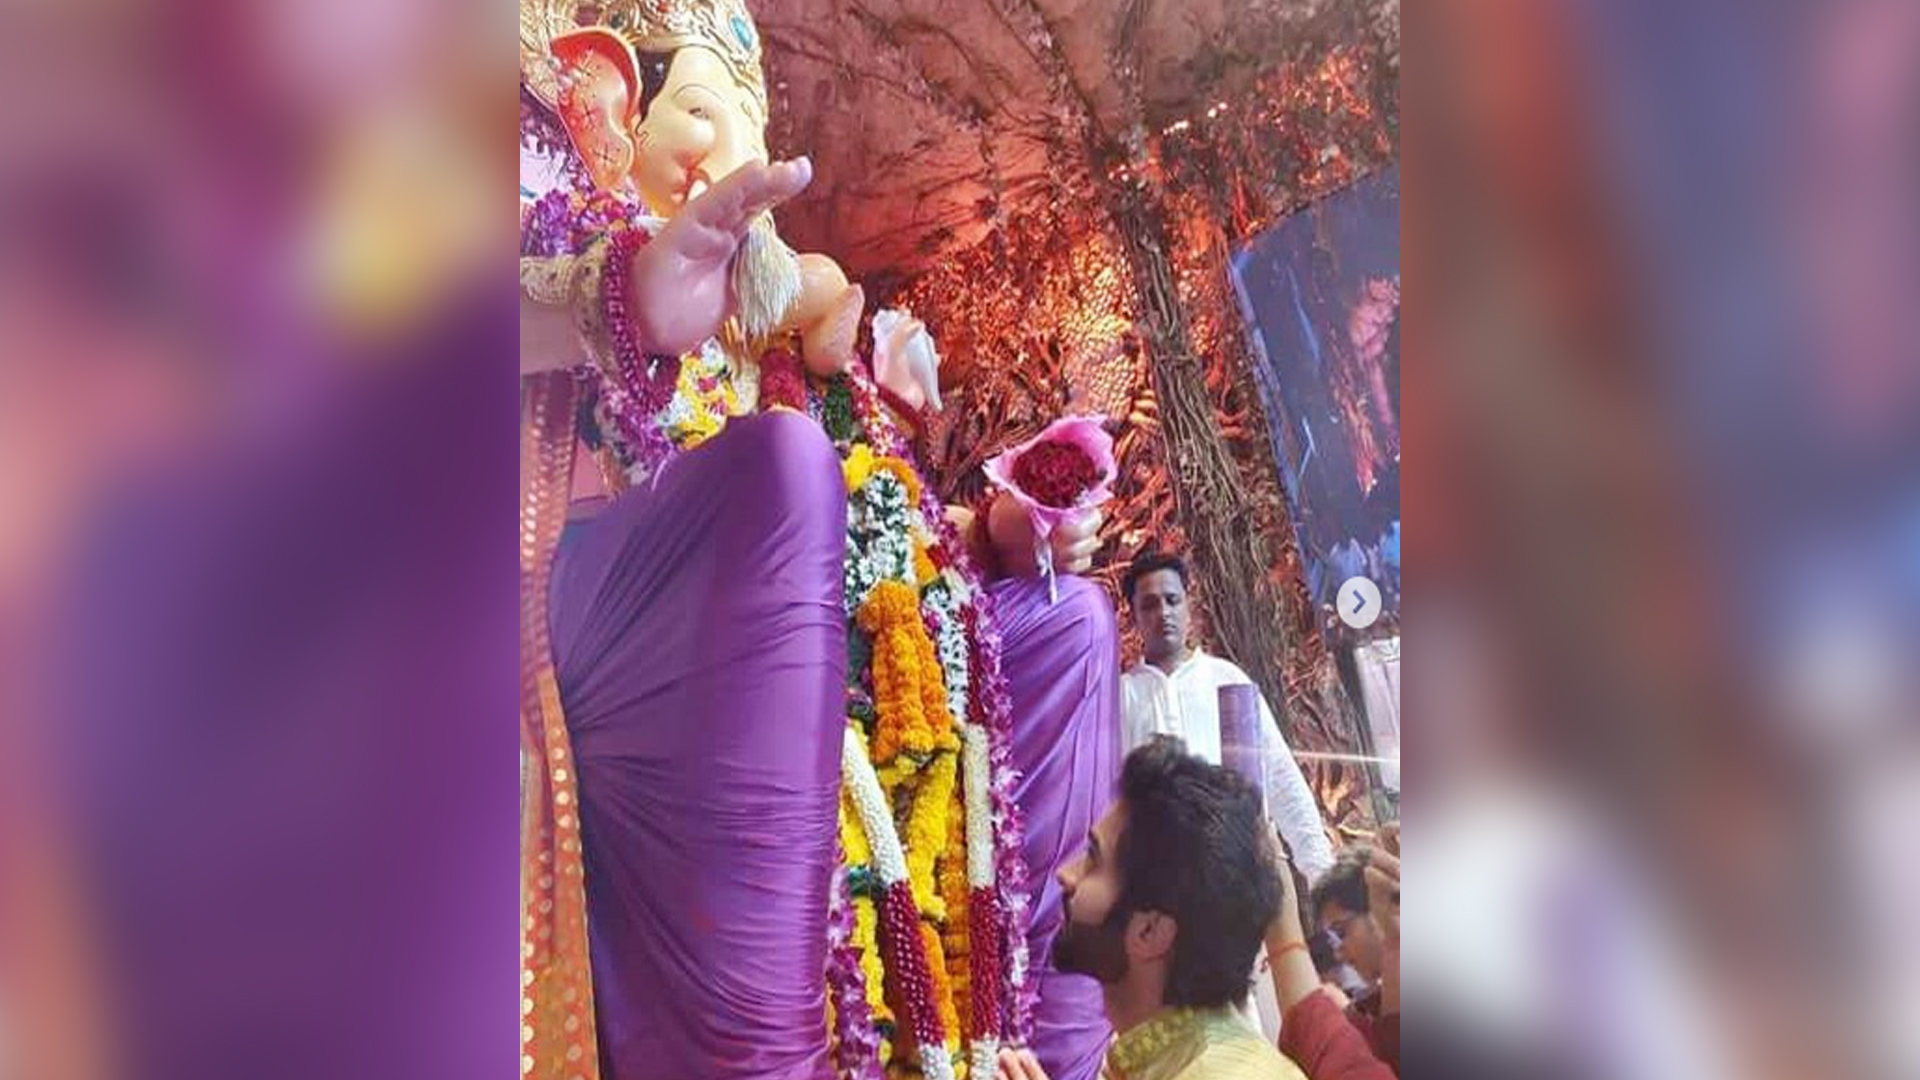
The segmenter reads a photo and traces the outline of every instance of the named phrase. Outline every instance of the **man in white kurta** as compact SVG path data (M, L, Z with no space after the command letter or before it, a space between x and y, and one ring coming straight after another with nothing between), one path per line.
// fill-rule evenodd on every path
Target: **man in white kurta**
M1188 751L1216 765L1222 762L1217 691L1222 686L1251 684L1251 679L1234 663L1190 646L1185 564L1175 555L1149 555L1135 561L1126 578L1130 615L1145 644L1145 659L1122 675L1122 754L1159 735L1170 735L1185 741ZM1264 694L1260 698L1268 807L1298 866L1311 883L1333 865L1334 857L1315 798L1284 739Z
M1148 554L1135 560L1124 580L1130 615L1144 642L1144 659L1122 675L1121 747L1123 755L1159 735L1182 739L1189 752L1215 764L1223 763L1217 692L1222 685L1248 685L1253 681L1232 662L1208 654L1187 642L1190 624L1184 560L1169 554ZM1334 856L1316 800L1288 746L1263 694L1259 695L1267 808L1301 871L1311 883L1333 866ZM1259 1025L1270 1037L1278 1034L1278 1014L1266 977L1255 980Z

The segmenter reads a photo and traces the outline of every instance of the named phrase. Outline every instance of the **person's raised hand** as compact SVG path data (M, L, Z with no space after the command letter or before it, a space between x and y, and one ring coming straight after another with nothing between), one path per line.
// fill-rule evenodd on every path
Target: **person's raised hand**
M1364 873L1368 891L1369 919L1373 922L1381 942L1381 1007L1384 1014L1397 1014L1400 1010L1400 863L1397 855L1376 848L1371 853ZM1383 841L1390 841L1397 850L1398 838L1396 829L1390 836L1383 831Z
M1035 553L1035 531L1025 508L1010 494L1003 491L997 495L988 510L987 528L998 564L1013 576L1031 576L1038 573L1038 562ZM1099 534L1104 522L1104 514L1097 506L1066 518L1052 530L1048 538L1056 574L1080 574L1091 568L1093 557L1101 543Z
M1305 941L1304 929L1300 920L1298 893L1293 866L1277 834L1270 829L1263 832L1264 840L1263 849L1268 865L1277 878L1281 889L1281 902L1274 918L1267 928L1266 938L1270 952L1284 943Z

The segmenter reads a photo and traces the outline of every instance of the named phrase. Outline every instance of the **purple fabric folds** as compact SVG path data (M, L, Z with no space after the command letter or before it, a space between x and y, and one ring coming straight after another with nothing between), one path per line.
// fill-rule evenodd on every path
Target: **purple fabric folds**
M1098 1075L1111 1036L1099 984L1089 977L1056 972L1049 953L1065 916L1057 871L1080 854L1089 831L1112 801L1119 768L1118 734L1119 698L1117 640L1113 608L1104 590L1085 579L1062 576L1057 603L1049 603L1046 583L1039 579L1014 579L991 586L1003 641L1003 661L1013 712L1012 758L1022 776L1014 795L1025 816L1024 852L1034 892L1028 943L1040 996L1034 1019L1033 1050L1052 1080L1091 1080Z
M827 889L833 871L847 645L841 596L846 522L841 463L815 423L793 413L735 419L720 436L669 464L655 485L634 489L564 536L555 566L551 611L556 667L579 774L589 925L602 1061L607 1080L826 1080L830 1075L824 1016ZM1118 670L1112 608L1098 586L1068 577L1055 605L1038 579L995 584L1014 719L1013 757L1024 778L1016 791L1028 826L1024 852L1038 892L1029 939L1040 988L1034 1049L1056 1080L1092 1080L1110 1036L1097 983L1052 972L1046 957L1062 914L1056 870L1073 856L1110 800L1117 769Z
M571 526L556 559L551 611L556 667L579 775L590 941L603 1069L608 1080L823 1080L831 1075L824 1035L826 893L834 866L846 650L842 587L846 500L838 458L818 426L801 415L774 413L734 420L721 435L670 464L656 484L626 493L590 522Z

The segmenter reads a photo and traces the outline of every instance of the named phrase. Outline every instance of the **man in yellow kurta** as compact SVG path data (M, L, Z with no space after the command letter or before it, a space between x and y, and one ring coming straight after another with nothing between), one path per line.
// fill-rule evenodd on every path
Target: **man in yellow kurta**
M1244 998L1262 936L1280 904L1281 888L1265 853L1267 825L1256 792L1237 775L1186 753L1176 740L1157 740L1135 750L1125 761L1118 799L1090 833L1082 856L1059 871L1067 919L1053 947L1058 969L1090 975L1102 984L1107 1014L1117 1036L1106 1058L1106 1074L1114 1080L1303 1080L1303 1073L1233 1011ZM1000 1080L1047 1080L1025 1051L1006 1051L1000 1060Z

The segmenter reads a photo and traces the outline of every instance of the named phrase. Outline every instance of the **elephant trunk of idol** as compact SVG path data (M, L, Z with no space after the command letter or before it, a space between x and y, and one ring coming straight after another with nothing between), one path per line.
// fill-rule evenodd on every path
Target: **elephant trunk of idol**
M743 239L731 269L731 285L735 303L734 328L741 340L757 348L772 338L789 331L799 331L803 359L814 374L825 378L842 370L853 359L864 302L864 290L850 283L833 259L817 254L797 255L776 232L771 212L755 217ZM717 180L749 160L765 160L757 142L734 144L723 129L720 146L702 163ZM733 145L743 148L746 157L728 151Z
M779 329L801 295L801 272L796 254L777 234L771 211L757 216L750 224L731 269L731 282L739 331L746 341L762 341ZM716 122L716 145L702 163L711 181L716 182L750 162L768 160L759 132L744 117L728 114Z
M796 254L778 235L770 212L762 214L751 223L737 254L730 274L740 332L747 341L760 341L779 328L799 298L801 290L801 274Z

